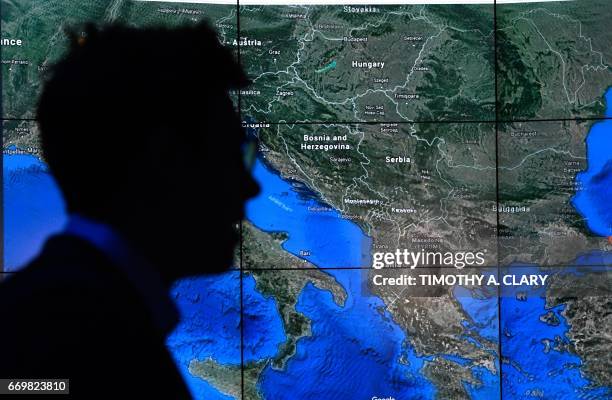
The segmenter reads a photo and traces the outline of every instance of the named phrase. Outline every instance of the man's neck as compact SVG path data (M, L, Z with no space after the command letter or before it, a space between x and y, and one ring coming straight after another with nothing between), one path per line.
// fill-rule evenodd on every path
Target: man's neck
M158 270L121 234L110 225L78 214L70 214L64 233L78 237L90 243L106 256L126 277L138 291L142 300L151 313L151 317L163 334L168 334L174 327L178 321L178 313L168 294L168 285L163 279Z

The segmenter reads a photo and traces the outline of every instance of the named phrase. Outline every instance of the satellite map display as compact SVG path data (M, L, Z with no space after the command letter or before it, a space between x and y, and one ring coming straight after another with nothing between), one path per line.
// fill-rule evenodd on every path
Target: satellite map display
M612 45L612 3L608 0L524 2L494 1L402 4L291 1L201 2L114 0L0 0L2 80L3 250L0 280L13 274L39 251L46 237L61 230L66 220L63 200L41 154L35 115L36 100L49 67L62 56L67 41L63 30L90 21L100 24L119 22L133 26L177 26L206 20L219 32L219 40L237 54L254 84L233 94L246 131L260 142L254 173L263 190L248 206L234 268L220 276L191 278L177 282L172 292L183 320L166 342L196 399L294 400L513 399L612 399ZM415 286L405 283L424 275L438 284Z

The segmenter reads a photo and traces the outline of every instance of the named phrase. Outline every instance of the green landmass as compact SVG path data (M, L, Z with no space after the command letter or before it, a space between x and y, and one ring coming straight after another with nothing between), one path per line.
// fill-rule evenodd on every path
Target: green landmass
M566 335L569 340L569 350L580 357L582 361L580 367L585 376L600 386L609 387L612 380L612 361L610 328L612 324L612 275L609 268L595 268L583 267L579 276L573 270L556 270L546 291L546 308L556 307L562 304L565 306L561 313L569 327Z
M267 362L248 363L243 368L243 373L240 365L225 365L217 363L214 359L209 358L203 361L193 360L189 363L189 372L193 375L203 379L209 383L220 392L237 400L263 400L257 388L257 380ZM242 386L242 373L244 374L244 386Z
M608 27L612 12L608 0L582 0L529 4L530 3L499 5L498 10L497 54L499 95L497 109L499 118L505 120L538 118L542 119L604 116L605 104L603 96L612 81L612 72L610 66L612 35Z
M444 7L414 6L375 6L371 12L359 13L348 12L342 5L329 6L306 6L298 9L286 6L241 6L241 36L260 41L241 49L241 58L254 83L255 93L243 96L242 110L245 115L260 121L393 121L474 119L494 120L493 39L493 7L480 6L448 5ZM374 67L357 67L354 62L385 63ZM333 59L336 65L323 74L318 72Z
M283 323L284 330L287 340L279 346L277 354L271 361L273 368L280 370L284 369L288 360L295 354L297 343L300 339L311 335L311 321L295 308L300 294L304 288L309 283L322 290L330 291L336 304L343 307L347 294L345 289L328 273L303 260L298 258L283 250L281 246L286 237L273 236L256 228L246 220L243 224L243 268L247 270L245 274L251 274L256 282L256 289L266 297L272 297L275 301ZM245 330L248 335L248 324Z
M118 23L139 27L152 26L176 26L195 23L205 20L216 28L223 43L231 44L236 37L236 7L231 5L197 4L158 2L145 2L129 0L98 0L74 1L52 0L45 1L31 0L2 0L0 10L1 39L21 40L21 45L2 46L2 118L35 118L35 109L42 83L49 69L64 53L68 44L66 30L81 30L85 23L92 22L99 25Z

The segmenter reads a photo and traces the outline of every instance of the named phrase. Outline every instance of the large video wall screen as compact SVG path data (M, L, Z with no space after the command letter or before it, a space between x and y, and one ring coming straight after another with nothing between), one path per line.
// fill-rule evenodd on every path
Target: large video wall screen
M221 276L189 278L178 282L172 292L184 318L167 343L197 399L504 399L612 397L611 341L612 181L612 68L612 5L606 0L462 4L259 4L89 0L82 2L23 0L1 2L3 221L3 258L0 279L9 278L39 251L46 237L61 231L66 219L62 197L42 158L34 109L46 72L65 50L64 28L86 22L176 26L207 20L218 31L220 41L236 53L254 83L233 94L246 131L259 139L260 151L253 173L263 189L248 205L234 268ZM422 278L419 289L407 283Z

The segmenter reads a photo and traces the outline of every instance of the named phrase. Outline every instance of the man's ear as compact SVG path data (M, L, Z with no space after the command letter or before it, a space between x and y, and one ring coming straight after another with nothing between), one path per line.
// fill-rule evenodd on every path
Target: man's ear
M144 147L142 152L143 156L141 168L146 169L145 173L162 178L172 178L178 169L185 160L181 152L181 148L187 143L181 143L176 139L176 127L170 127L164 123L149 130L146 141L143 144Z

